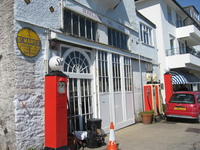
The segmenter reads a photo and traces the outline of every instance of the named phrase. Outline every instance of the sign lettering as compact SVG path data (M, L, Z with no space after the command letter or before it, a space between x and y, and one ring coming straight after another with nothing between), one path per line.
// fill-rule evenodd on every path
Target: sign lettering
M25 56L32 57L36 56L39 52L41 48L41 42L39 37L35 31L29 28L23 28L20 30L19 31L17 35L16 42L17 40L17 45L19 49Z

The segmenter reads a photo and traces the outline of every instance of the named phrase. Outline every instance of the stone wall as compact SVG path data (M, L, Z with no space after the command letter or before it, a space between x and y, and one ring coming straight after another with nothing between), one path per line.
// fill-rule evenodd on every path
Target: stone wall
M37 59L32 58L32 59L24 57L24 58L19 56L16 60L16 66L17 70L16 77L16 90L14 98L15 112L16 134L16 141L17 149L20 150L26 150L29 148L34 148L39 150L43 148L44 142L44 82L43 59L42 55L39 55Z
M0 45L0 54L2 57L0 60L0 117L0 150L16 150L15 133L14 110L13 99L15 91L15 66L14 47L13 49L14 41L14 12L13 8L14 4L13 0L1 0L0 5L0 14L1 12L0 19L0 38L1 36Z
M0 125L0 150L26 150L29 148L33 148L39 150L43 149L44 143L44 79L45 75L44 70L44 54L46 43L48 42L47 29L42 26L38 26L33 23L29 23L25 18L29 16L25 13L21 12L19 14L19 3L21 4L20 7L24 7L27 12L29 9L25 7L31 7L34 11L38 7L37 3L33 3L35 4L30 6L23 1L3 0L0 4L0 14L1 22L0 27L1 31L0 33L1 37L0 44L0 60ZM16 39L18 31L24 27L27 27L32 29L37 33L40 38L41 42L41 49L37 56L31 58L27 57L22 54L17 46ZM60 1L56 1L57 6ZM39 18L43 18L41 15L41 17L37 16ZM42 24L46 24L43 21ZM33 11L29 13L33 13ZM52 15L54 14L50 12Z
M45 50L48 50L48 34L49 28L53 28L58 30L59 26L59 17L60 3L58 0L46 1L37 0L29 2L31 4L27 4L23 1L16 1L14 6L15 10L15 39L19 30L25 27L30 28L36 32L40 39L41 43L41 47L40 51L37 56L31 57L24 56L20 51L15 40L14 47L16 59L15 66L16 71L15 76L16 81L15 84L16 89L14 97L16 133L16 140L17 150L26 150L29 148L40 150L44 148L44 89L45 67L44 60ZM54 7L55 11L51 13L49 9L51 6Z

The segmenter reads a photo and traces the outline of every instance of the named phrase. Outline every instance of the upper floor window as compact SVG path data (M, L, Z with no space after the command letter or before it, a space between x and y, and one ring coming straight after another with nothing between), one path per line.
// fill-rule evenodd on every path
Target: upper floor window
M176 27L182 27L183 25L182 19L177 13L176 15Z
M198 13L194 11L194 18L198 21L200 21L199 18L199 14Z
M149 27L141 23L140 26L140 40L144 43L149 45L153 45L152 40L152 29Z
M171 35L170 36L170 49L173 50L174 48L174 41L175 37Z
M108 29L108 45L110 45L121 49L128 50L127 46L128 36L125 34L113 29L109 28Z
M64 9L64 32L80 37L88 39L95 41L96 41L96 35L97 27L97 23L85 17L71 11L67 9Z
M167 11L168 17L168 21L172 22L172 11L170 7L168 5L167 7Z

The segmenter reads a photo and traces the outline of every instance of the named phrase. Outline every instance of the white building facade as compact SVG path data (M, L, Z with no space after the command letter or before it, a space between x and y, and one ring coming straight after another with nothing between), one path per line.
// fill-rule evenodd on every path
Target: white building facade
M44 89L45 75L51 71L48 66L48 62L52 56L61 56L64 60L62 72L69 76L68 83L69 123L69 130L86 130L87 119L92 118L100 118L102 121L102 128L105 132L109 132L109 125L112 120L115 124L115 129L119 129L129 125L134 124L138 117L138 112L143 109L142 89L146 81L145 77L147 71L158 75L158 68L156 44L154 39L155 33L155 26L143 18L138 19L135 9L135 5L133 0L128 0L124 1L116 0L107 1L65 0L39 1L41 0L31 1L27 0L21 1L16 0L15 2L9 1L3 1L1 8L6 13L0 15L4 21L1 28L6 30L6 36L1 40L2 48L0 61L1 67L0 73L1 77L0 102L0 112L2 116L0 130L0 149L15 149L24 150L28 148L42 149L44 145ZM140 23L147 26L151 29L150 35L144 35L151 39L150 43L142 44L139 39Z
M200 29L198 17L199 13L194 6L190 7L183 8L174 0L136 0L136 9L142 14L150 20L157 26L156 31L158 54L158 61L160 65L159 70L160 68L160 75L161 83L164 83L164 75L169 68L172 75L172 79L174 90L176 92L182 83L190 90L194 91L199 90L200 66L199 61L200 60L199 53L198 45L200 45Z

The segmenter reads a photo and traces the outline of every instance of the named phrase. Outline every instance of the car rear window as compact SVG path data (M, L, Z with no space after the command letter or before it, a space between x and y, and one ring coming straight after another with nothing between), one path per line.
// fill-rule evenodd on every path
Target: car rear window
M169 102L171 103L175 103L190 104L194 104L195 102L195 100L194 95L190 94L173 94L172 97L171 97Z

